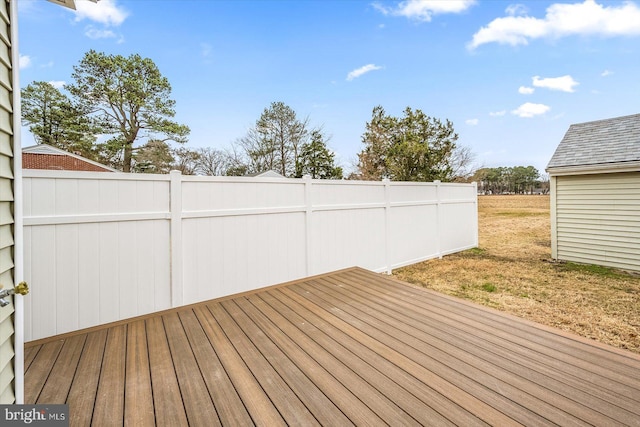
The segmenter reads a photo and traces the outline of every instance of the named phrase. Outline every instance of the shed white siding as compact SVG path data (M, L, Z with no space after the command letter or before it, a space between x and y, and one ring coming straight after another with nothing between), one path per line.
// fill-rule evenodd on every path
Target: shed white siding
M555 209L552 213L552 249L554 258L562 260L601 265L629 270L640 271L640 172L628 172L559 176L553 177L552 192L552 209L555 202Z
M14 198L13 183L14 179L13 156L13 120L12 97L11 34L10 5L8 1L0 1L0 283L7 288L14 287L14 213L13 204ZM14 330L13 321L14 307L11 303L5 307L0 308L0 404L9 404L15 402L14 377Z

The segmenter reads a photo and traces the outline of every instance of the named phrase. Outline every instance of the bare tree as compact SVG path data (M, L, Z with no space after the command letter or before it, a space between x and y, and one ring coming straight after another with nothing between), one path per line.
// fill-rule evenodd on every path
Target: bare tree
M224 151L209 147L197 149L197 152L199 156L196 169L198 174L209 176L220 176L225 175L229 166L229 162L227 154Z
M539 175L539 179L538 183L542 191L542 194L549 194L550 190L550 178L549 174L545 173L543 173Z
M175 162L172 166L172 169L181 171L182 175L195 175L198 170L198 164L200 155L197 151L184 147L179 147L173 151L175 160Z
M461 145L456 145L451 156L450 163L453 170L453 181L462 182L468 181L474 174L476 169L474 163L476 156L472 151L470 147Z
M225 155L228 163L224 174L227 176L243 176L255 172L249 168L249 161L239 140L234 144L232 144L230 148L225 151Z
M273 139L264 138L262 133L258 131L258 127L253 127L248 130L246 135L238 139L233 149L234 153L234 159L244 164L248 173L253 173L280 169L277 164L277 150L275 142Z

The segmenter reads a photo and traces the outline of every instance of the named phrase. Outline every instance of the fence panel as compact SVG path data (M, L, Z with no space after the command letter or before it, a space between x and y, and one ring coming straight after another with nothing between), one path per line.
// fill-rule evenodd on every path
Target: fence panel
M310 260L309 275L317 274L349 267L356 265L375 271L384 271L386 266L385 261L385 215L384 208L352 208L313 211L312 216L312 224L310 236Z
M169 175L150 175L24 170L25 275L33 291L25 300L25 340L37 339L199 301L215 298L356 265L379 272L477 246L477 201L475 184L461 184L327 181L306 179L191 177L174 172Z
M25 201L24 205L25 261L25 276L33 291L25 300L25 335L27 340L36 339L149 313L171 307L170 289L170 275L169 178L161 176L150 177L119 174L24 170Z

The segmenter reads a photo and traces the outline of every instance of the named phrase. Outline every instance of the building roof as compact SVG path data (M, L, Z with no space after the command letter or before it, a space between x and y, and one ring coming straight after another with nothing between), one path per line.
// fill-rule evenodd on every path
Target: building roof
M605 168L613 166L640 164L640 114L626 116L571 125L557 148L548 165L547 170L558 168L600 167Z
M24 169L62 170L101 172L120 172L115 169L83 157L46 144L41 144L22 148L22 164Z
M272 178L284 178L286 177L277 172L272 170L268 170L262 172L250 174L246 175L249 177Z

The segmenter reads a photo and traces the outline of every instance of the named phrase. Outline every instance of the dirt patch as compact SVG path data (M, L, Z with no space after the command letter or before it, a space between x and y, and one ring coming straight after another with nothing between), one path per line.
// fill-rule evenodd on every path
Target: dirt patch
M550 248L549 196L479 196L479 248L447 256L440 260L432 260L393 271L397 278L447 294L463 298L537 322L565 330L640 354L640 277L609 268L551 261Z

